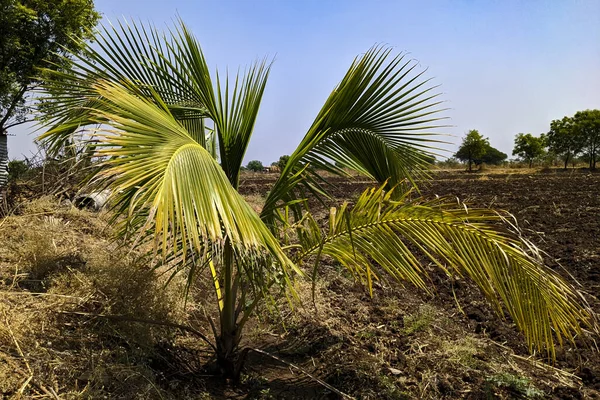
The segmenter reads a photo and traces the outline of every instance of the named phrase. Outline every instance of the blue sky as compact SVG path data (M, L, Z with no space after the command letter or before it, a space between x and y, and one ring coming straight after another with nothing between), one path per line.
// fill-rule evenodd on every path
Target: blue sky
M307 0L201 1L95 0L96 8L107 18L113 20L123 17L150 21L159 27L171 24L178 14L198 37L211 67L233 71L265 56L275 57L274 63L246 160L256 159L269 163L293 151L307 130L328 95L344 74L355 56L364 52L375 44L387 44L399 51L408 51L441 87L452 127L445 130L453 144L447 148L453 152L468 129L478 129L496 147L510 155L515 134L520 132L538 134L548 130L550 121L583 109L600 108L600 1L461 1ZM12 130L15 136L9 138L10 156L18 159L34 150L30 126Z

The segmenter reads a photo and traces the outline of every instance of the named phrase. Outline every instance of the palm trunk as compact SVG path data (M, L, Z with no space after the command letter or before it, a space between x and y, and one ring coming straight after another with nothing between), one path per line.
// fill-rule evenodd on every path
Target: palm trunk
M6 187L8 180L8 156L7 135L0 129L0 203L3 203L5 199Z
M241 338L241 327L237 322L237 283L234 278L234 269L233 250L229 242L226 242L223 256L224 278L222 291L223 297L223 304L220 315L220 331L219 335L216 339L217 355L217 363L224 377L235 382L239 381L240 376L245 360L247 351L239 351L239 345Z

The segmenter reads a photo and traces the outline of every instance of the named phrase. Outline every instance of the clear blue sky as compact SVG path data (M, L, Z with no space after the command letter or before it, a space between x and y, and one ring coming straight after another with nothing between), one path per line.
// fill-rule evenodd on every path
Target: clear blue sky
M600 1L478 1L286 0L227 1L223 0L179 0L163 1L141 0L96 0L96 7L106 18L114 20L123 16L152 22L158 26L166 26L179 14L200 40L210 66L232 71L266 55L276 58L246 160L256 159L269 163L294 150L330 92L344 74L354 57L379 42L411 53L441 87L452 126L445 131L453 136L452 152L467 130L476 129L490 138L491 144L510 155L515 134L520 132L538 134L548 130L550 121L583 109L600 108ZM17 135L9 138L10 156L17 158L29 154L33 148L28 126L11 131Z

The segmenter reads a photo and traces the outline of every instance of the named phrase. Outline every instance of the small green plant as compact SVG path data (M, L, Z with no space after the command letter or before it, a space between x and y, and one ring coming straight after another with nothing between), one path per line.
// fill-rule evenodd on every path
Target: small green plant
M488 387L487 393L489 398L493 398L493 388L504 388L514 393L519 398L533 399L538 398L543 398L545 394L544 392L533 385L528 378L507 373L502 373L491 376L487 379Z
M408 335L417 332L422 331L426 329L430 326L433 321L435 317L435 310L430 304L425 304L420 306L417 312L413 314L404 316L404 333Z

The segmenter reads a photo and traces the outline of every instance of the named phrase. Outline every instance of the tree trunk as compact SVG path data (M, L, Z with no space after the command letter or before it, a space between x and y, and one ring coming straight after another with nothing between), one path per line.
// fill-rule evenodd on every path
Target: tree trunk
M240 376L247 356L248 348L241 351L239 349L240 336L235 328L233 332L227 332L221 329L221 335L216 339L217 349L217 363L223 378L230 379L234 382L239 382Z
M566 170L568 166L568 162L570 157L568 153L565 159L564 165L564 169Z
M225 243L223 257L224 277L222 289L223 302L223 306L220 313L220 335L216 338L217 350L217 363L224 377L238 383L245 360L247 351L239 351L239 345L241 338L241 328L238 324L237 317L237 297L238 283L234 276L235 274L233 250L228 238Z
M6 187L8 180L8 155L7 136L5 132L0 127L0 203L3 203L5 199Z
M530 159L529 164L529 168L532 168L532 165L533 161L534 160Z

